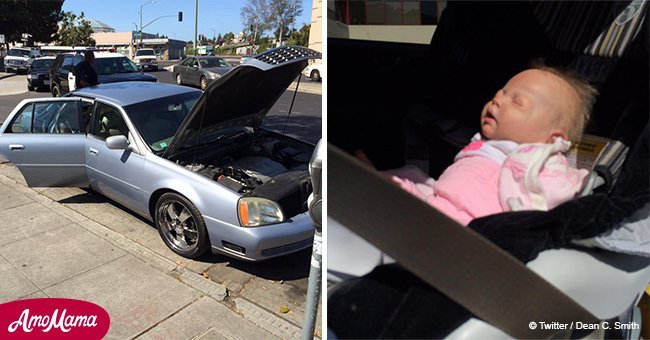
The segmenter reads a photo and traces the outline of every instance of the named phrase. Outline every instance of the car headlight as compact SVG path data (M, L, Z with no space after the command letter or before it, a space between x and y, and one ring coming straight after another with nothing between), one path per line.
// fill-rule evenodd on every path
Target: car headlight
M221 75L217 73L209 72L208 71L207 76L208 78L212 79L216 79L221 77Z
M284 221L283 213L279 205L275 202L266 198L256 197L243 197L239 199L238 207L239 206L238 212L240 224L245 227L253 227L279 223Z
M28 74L27 77L27 79L32 79L33 77L33 75L32 74Z

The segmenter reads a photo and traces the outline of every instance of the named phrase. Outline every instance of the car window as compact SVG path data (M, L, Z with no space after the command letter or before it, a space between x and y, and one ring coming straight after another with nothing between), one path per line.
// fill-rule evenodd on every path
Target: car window
M185 60L182 64L182 66L184 66L191 67L194 61L194 58L189 58Z
M53 60L54 59L42 59L38 60L34 60L31 64L32 69L48 69L52 66Z
M60 70L64 73L70 72L72 69L73 57L71 56L69 57L65 57L63 64Z
M109 105L101 103L97 103L96 105L92 131L91 133L101 139L105 139L110 136L123 135L128 138L128 127L119 110Z
M201 59L201 67L226 67L231 66L229 63L224 60L220 58L211 58L207 59Z
M78 101L58 101L56 102L41 102L31 103L25 106L15 118L11 125L11 132L16 133L40 133L63 134L79 133L81 131L78 114Z
M98 75L107 74L126 73L139 72L138 67L126 57L110 57L108 58L97 58L92 65Z
M179 127L200 96L201 92L190 92L183 94L152 100L131 105L124 108L127 113L147 144L149 145L154 152L160 152L165 150Z
M24 57L29 58L30 56L30 52L29 50L15 49L10 49L8 53L8 56Z
M31 131L33 111L33 103L29 103L23 107L19 113L15 116L12 122L5 132L10 133L30 133Z
M148 56L154 55L154 51L152 50L140 50L136 52L136 56L145 56L150 55Z

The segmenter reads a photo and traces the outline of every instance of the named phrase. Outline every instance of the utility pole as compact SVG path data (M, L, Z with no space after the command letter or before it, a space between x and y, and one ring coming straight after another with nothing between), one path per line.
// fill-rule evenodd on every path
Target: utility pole
M140 38L140 42L138 47L141 47L142 43L142 28L143 30L142 23L142 10L144 6L155 3L155 0L150 0L146 2L141 4L140 15L140 28L139 32Z
M197 56L198 45L197 41L198 19L198 0L195 0L195 19L194 38L194 55Z

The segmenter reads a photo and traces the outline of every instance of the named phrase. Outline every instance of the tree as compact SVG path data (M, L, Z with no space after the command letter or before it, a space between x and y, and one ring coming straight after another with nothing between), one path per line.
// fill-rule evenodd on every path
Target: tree
M283 38L288 35L294 24L295 24L296 18L302 14L302 5L300 0L270 0L270 17L275 33L280 45L282 46Z
M235 36L233 32L227 32L223 37L223 39L225 43L229 43L233 40Z
M309 43L310 30L311 26L310 24L304 24L302 28L300 30L293 32L291 36L287 42L290 45L294 45L303 46L307 47Z
M6 46L9 49L9 43L12 42L22 41L22 33L27 33L32 36L29 40L47 43L56 40L56 34L58 27L58 23L61 19L62 15L61 8L64 0L41 1L29 0L2 0L0 3L0 33L5 34Z
M83 11L78 18L73 12L64 12L60 28L58 33L59 37L58 45L63 46L95 46L95 40L90 37L93 32L89 21L85 20Z
M261 37L262 33L272 27L270 17L271 14L269 4L269 0L248 0L245 6L242 8L240 13L243 26L244 26L243 32L247 35L252 35L255 44L259 37Z

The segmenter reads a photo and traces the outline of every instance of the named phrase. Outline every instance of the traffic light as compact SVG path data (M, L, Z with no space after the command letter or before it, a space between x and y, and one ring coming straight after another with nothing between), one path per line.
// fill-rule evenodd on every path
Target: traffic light
M181 22L183 21L183 13L184 12L180 11L178 13L178 21Z

